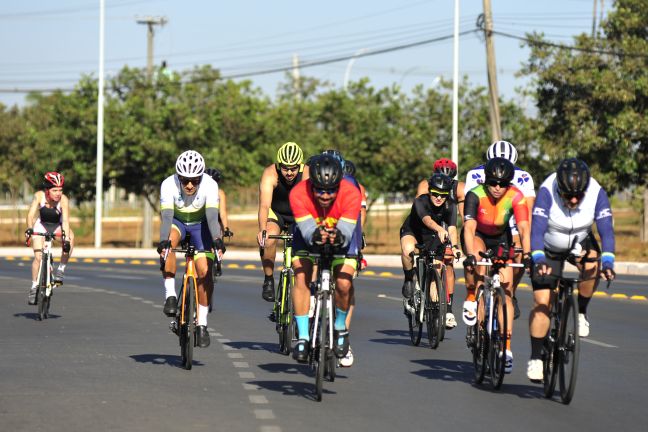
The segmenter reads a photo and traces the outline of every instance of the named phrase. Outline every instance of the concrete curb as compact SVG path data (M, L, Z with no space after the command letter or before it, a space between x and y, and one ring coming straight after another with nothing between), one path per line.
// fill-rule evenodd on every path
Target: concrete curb
M127 248L90 248L78 247L74 249L73 256L80 258L123 258L158 259L155 249ZM617 274L632 275L644 275L648 276L648 263L634 262L616 262L615 267ZM370 266L401 268L401 263L400 256L396 255L379 255L364 255ZM226 260L239 261L259 261L259 251L251 250L236 250L228 249L226 256ZM30 248L24 247L9 247L5 248L0 248L0 257L16 257L31 256L32 252ZM277 261L282 262L281 253L277 253ZM568 265L568 270L572 267Z

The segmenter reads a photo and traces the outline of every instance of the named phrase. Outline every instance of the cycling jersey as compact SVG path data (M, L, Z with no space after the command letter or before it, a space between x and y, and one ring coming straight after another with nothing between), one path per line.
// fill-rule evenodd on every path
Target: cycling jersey
M436 231L429 228L423 223L423 218L427 216L431 217L434 222L446 229L451 226L456 226L457 211L455 203L447 200L440 206L434 206L428 194L419 196L415 199L409 214L401 227L400 236L412 235L416 238L417 242L428 242L434 237L438 237Z
M473 220L477 221L477 231L488 236L498 236L504 233L509 227L509 221L513 215L520 221L529 221L529 213L525 198L522 192L516 186L510 186L500 199L496 201L489 195L484 184L481 184L469 191L466 195L464 206L464 221Z
M313 193L310 179L295 185L290 194L290 203L297 227L296 231L302 236L307 245L312 245L312 235L319 226L330 228L337 228L344 235L343 249L349 247L353 238L354 229L359 219L361 200L361 192L350 181L343 179L340 184L336 197L330 207L322 209ZM356 243L360 240L355 238Z
M515 186L523 193L524 197L535 197L534 183L531 175L527 172L515 166L514 177L511 184ZM466 176L465 191L469 191L485 181L484 165L480 165L469 171ZM514 216L509 219L509 224L512 229L512 234L518 234L516 226L516 218Z
M269 219L273 219L280 223L280 227L294 224L294 219L290 205L289 198L290 193L294 186L301 182L303 174L304 165L300 164L298 173L292 183L288 183L285 178L281 173L280 168L276 168L278 179L277 184L273 191L272 199L270 207Z
M587 239L591 232L591 226L595 221L602 243L603 257L614 257L615 243L612 212L607 193L594 178L591 178L584 196L576 209L568 209L558 191L555 173L552 173L541 185L533 210L533 222L531 232L531 246L534 258L545 250L558 254L564 254L570 252L576 243L580 243Z

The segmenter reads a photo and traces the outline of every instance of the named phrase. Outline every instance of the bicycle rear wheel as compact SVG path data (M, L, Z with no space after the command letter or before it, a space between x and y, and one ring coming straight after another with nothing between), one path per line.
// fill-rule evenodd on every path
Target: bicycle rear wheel
M192 370L193 350L195 343L196 324L195 321L195 293L194 282L192 278L188 278L186 285L185 309L184 310L185 323L182 327L185 338L181 338L181 348L183 365L186 370Z
M492 323L492 329L489 353L489 363L491 374L491 381L494 388L499 389L502 384L505 372L506 354L506 345L508 328L506 298L505 294L502 288L497 288L492 299L493 303L493 313L490 319Z
M560 336L558 340L558 371L561 401L565 404L569 404L573 396L575 390L577 377L580 347L580 337L578 333L578 314L573 295L566 295L564 300L560 332Z
M330 349L327 345L326 350L326 374L328 377L330 382L334 382L336 377L336 368L338 360L335 354L333 349ZM335 313L334 306L330 312L329 310L329 317L326 330L328 333L328 328L335 320Z
M415 282L416 286L412 298L407 301L415 313L407 313L409 332L411 341L414 346L418 346L421 340L423 327L420 318L420 311L424 304L423 301L422 291L419 287L423 287L425 282L424 277L417 269Z
M558 359L557 348L557 340L559 332L560 319L558 309L558 300L552 297L551 304L552 308L550 314L550 329L545 341L543 357L543 388L545 398L551 398L555 390L557 373L557 363Z
M425 319L427 326L428 338L431 349L436 349L438 346L442 336L440 335L442 322L440 314L440 299L438 289L439 279L435 269L429 269L427 279L430 283L425 291ZM435 299L433 300L430 296L431 296Z
M484 379L487 366L487 362L489 342L485 326L484 315L484 293L483 288L480 288L476 296L478 316L477 322L468 328L471 330L473 362L474 370L474 376L476 383L481 384ZM481 314L481 320L479 318Z
M40 279L36 295L36 300L38 307L38 319L41 321L47 318L46 305L47 297L45 292L47 283L48 262L49 258L46 256L42 256L41 261Z
M328 339L328 308L326 307L328 299L328 293L324 292L322 295L320 300L322 305L320 312L320 320L318 334L312 336L316 338L315 356L316 366L316 397L317 401L321 401L323 388L324 374L326 367L326 354L328 342L327 337Z
M438 289L439 299L439 313L440 317L439 330L439 340L443 341L445 336L446 322L447 305L448 299L447 295L446 278L446 270L445 265L441 265L439 272L434 271L438 276L438 287L441 287Z

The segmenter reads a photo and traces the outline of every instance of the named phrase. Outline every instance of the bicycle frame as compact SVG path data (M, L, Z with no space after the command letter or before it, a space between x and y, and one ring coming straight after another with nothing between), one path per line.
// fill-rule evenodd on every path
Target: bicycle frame
M494 267L494 273L491 277L488 274L484 275L484 295L488 296L486 299L487 309L484 315L484 319L493 316L493 303L492 299L496 290L501 287L501 279L499 273L499 268L508 267L516 267L520 268L524 267L524 264L514 263L510 263L494 264L490 258L485 261L476 262L478 266ZM488 318L487 333L490 337L493 331L493 321Z
M31 236L40 236L44 237L43 245L41 248L41 264L39 268L37 277L38 285L36 296L36 300L38 307L39 319L42 320L48 317L50 302L50 297L52 296L54 287L60 285L60 282L54 281L52 277L53 269L52 243L56 234L49 232L43 233L32 233ZM63 231L61 235L62 242L65 242L65 234Z

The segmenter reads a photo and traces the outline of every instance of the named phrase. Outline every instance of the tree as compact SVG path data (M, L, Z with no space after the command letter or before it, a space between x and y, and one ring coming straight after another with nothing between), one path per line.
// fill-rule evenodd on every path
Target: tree
M648 9L644 0L617 0L607 19L602 25L603 35L596 38L583 34L575 38L574 46L568 49L546 43L541 35L530 35L531 55L522 73L534 76L534 89L541 125L539 137L542 152L546 158L544 165L549 169L554 168L559 160L567 156L582 158L589 166L594 177L610 192L634 185L646 184L648 177L648 83Z

